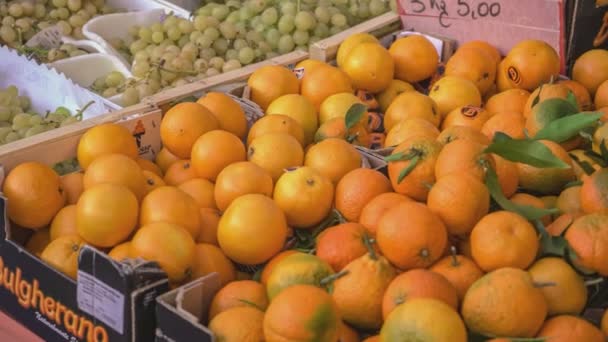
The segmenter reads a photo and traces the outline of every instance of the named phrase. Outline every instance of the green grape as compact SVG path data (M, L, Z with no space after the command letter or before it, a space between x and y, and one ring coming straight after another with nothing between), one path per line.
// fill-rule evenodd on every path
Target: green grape
M17 130L22 128L25 127L29 127L30 125L30 121L31 115L26 113L20 113L16 115L13 118L12 125L13 123L13 129Z
M4 140L5 143L10 143L21 139L21 138L17 132L12 132L8 133Z
M278 46L278 51L280 54L284 54L293 51L295 44L291 35L284 35L279 39Z
M370 0L369 4L369 8L370 14L373 17L379 16L381 14L387 11L384 0Z
M23 128L16 130L16 131L20 137L21 138L25 138L26 136L27 131L31 128L29 127L23 127Z
M186 58L191 61L194 61L199 54L199 50L196 44L190 43L190 42L185 45L182 48L180 55Z
M259 56L257 51L259 50L263 53L265 53L271 51L272 51L272 47L268 42L264 41L258 43L258 49L256 49L256 57L261 57Z
M211 13L212 16L220 21L224 20L229 14L230 12L228 6L223 5L219 5L214 8Z
M247 41L250 42L257 44L258 43L264 40L263 36L259 32L255 31L249 31L246 36Z
M359 4L357 3L353 3L349 6L348 13L352 15L352 16L356 16L358 12L359 8Z
M266 1L264 0L249 0L246 5L246 6L250 8L252 12L257 13L255 14L262 12L266 7Z
M162 32L164 31L163 27L161 23L154 23L148 28L153 32Z
M329 12L330 16L332 16L336 14L340 14L342 12L338 8L334 6L331 6L327 8L328 12Z
M199 15L194 18L194 26L195 30L199 31L203 31L209 26L208 24L205 16L204 16Z
M21 18L16 20L15 25L16 26L23 32L27 32L28 31L32 28L31 19L27 18Z
M83 27L87 20L81 16L79 15L71 15L73 16L69 17L68 21L72 27Z
M175 55L179 54L181 52L181 48L178 47L174 45L167 45L164 51L167 53L171 53Z
M257 49L256 48L254 52L255 54L255 58L257 59L262 57L265 53L262 49L258 48Z
M150 69L150 64L146 61L140 61L142 62L138 62L133 65L131 71L132 73L135 77L144 78L147 74Z
M175 16L174 15L170 15L166 17L162 23L164 30L167 30L172 27L176 27L179 19Z
M295 2L287 1L283 2L285 3L281 3L281 13L284 15L290 15L295 16L297 12L297 6Z
M206 60L202 59L198 59L194 62L193 66L194 70L199 73L202 73L206 71L208 67L208 63ZM233 50L231 51L235 51L235 52L237 51Z
M240 38L233 40L233 48L237 50L239 50L243 48L248 46L246 40Z
M33 16L37 19L41 19L45 17L47 12L47 11L43 4L37 4L39 3L35 4L34 12Z
M59 49L69 53L75 50L77 50L77 48L76 46L72 44L69 44L65 43L67 44L62 44L59 48Z
M255 25L254 30L259 33L262 33L266 31L266 25L263 23L259 23Z
M173 26L174 27L170 27L167 31L167 36L170 40L175 41L179 40L180 39L182 35L181 31L177 27Z
M34 4L30 2L21 2L22 9L25 16L32 16L34 12Z
M59 8L58 10L57 8L58 17L59 19L66 20L69 18L70 14L69 10L66 8Z
M219 29L223 37L230 40L235 39L235 38L237 34L237 30L234 24L228 22L224 22L220 24Z
M178 24L178 28L182 34L186 35L191 34L194 30L194 24L188 20L184 19L180 19L179 23Z
M45 132L45 128L43 125L37 124L27 129L26 133L25 134L25 138L30 137L37 134Z
M140 99L143 99L154 94L154 92L150 86L146 83L144 83L139 85L138 85L136 89L137 89L139 96Z
M309 40L309 45L311 45L321 40L322 40L322 38L318 36L312 36Z
M136 88L132 87L127 87L129 88L126 88L121 97L121 99L123 106L128 106L137 104L140 100L139 97L139 93Z
M29 97L25 96L20 96L18 97L19 105L22 109L23 110L27 110L30 108L31 104Z
M250 47L247 47L240 49L238 53L238 60L241 64L246 65L252 63L255 58L255 51Z
M3 25L0 29L0 39L6 43L9 44L14 42L17 38L17 34L13 28L6 26Z
M322 23L319 23L315 28L313 32L314 32L314 36L325 38L329 36L329 28L326 24Z
M7 16L3 18L2 17L1 23L2 25L10 27L14 26L16 24L16 20L12 17L11 16Z
M143 27L139 29L138 36L138 37L148 43L149 43L153 42L152 38L153 32L149 28Z
M319 23L327 24L331 21L331 16L329 11L327 7L317 7L314 12L316 18Z
M66 117L65 115L54 113L50 113L46 116L45 120L46 122L51 123L59 123L65 119Z
M140 39L135 41L130 45L129 49L132 55L133 55L139 51L146 49L147 43L143 40Z
M214 27L209 27L204 31L204 35L213 41L214 41L219 38L220 34L220 32Z
M14 3L10 5L9 4L8 11L9 13L12 17L17 18L21 17L24 13L23 8L20 3Z
M10 120L11 116L11 110L9 107L5 106L0 106L0 121L6 121Z
M191 32L189 36L189 38L190 42L195 43L196 43L197 39L203 36L202 32L201 32L197 30Z
M278 42L281 36L281 34L278 29L274 28L270 28L266 33L265 36L265 40L272 48L276 48L278 46Z
M261 17L259 16L254 16L249 22L249 26L251 27L255 27L262 23Z
M151 36L152 43L159 44L165 39L164 34L162 31L154 31Z
M222 68L222 72L227 72L239 69L243 66L241 64L238 60L232 59L227 61L226 62Z
M67 2L67 6L70 11L75 12L81 9L82 7L82 0L68 0Z
M209 60L217 55L214 49L212 48L203 48L200 53L200 57L206 60Z
M215 69L220 70L221 70L224 63L224 60L220 57L214 57L209 60L209 66Z
M135 62L140 61L145 61L149 60L150 56L150 54L148 51L152 50L148 48L154 48L154 46L152 45L148 45L145 50L138 51L133 57L133 59Z
M298 30L305 31L312 29L316 25L316 21L314 16L309 12L303 11L299 11L296 16L294 20L295 26Z
M334 14L333 16L332 14L331 21L332 25L336 27L346 27L347 25L347 21L346 17L342 14Z
M105 84L109 87L117 87L123 83L124 83L125 79L124 75L121 72L117 71L111 71L106 77Z
M285 14L279 20L277 26L278 29L281 34L287 34L292 32L295 27L295 23L294 22L295 18L293 15Z
M332 26L329 31L329 35L333 35L337 34L341 32L346 28L344 27L342 27Z
M77 122L80 121L77 116L72 116L68 117L61 122L60 127L63 127Z
M280 55L279 54L273 51L266 53L265 58L266 59L271 59L276 57Z
M264 10L261 15L261 19L264 24L268 26L272 25L276 23L278 19L278 14L277 10L273 7L271 7Z
M213 45L213 40L206 36L201 36L201 37L197 39L196 44L202 49L211 47L212 43Z
M208 5L212 5L214 3L210 3L202 7L197 10L197 14L203 16L209 16L211 15L212 7Z
M182 35L178 41L177 44L180 48L183 48L188 42L189 44L189 37L185 35Z
M234 11L230 13L224 21L232 24L234 24L240 20L240 16L239 12L235 11Z
M159 81L155 79L151 79L151 78L147 80L147 82L150 87L153 91L154 93L158 92L161 88L161 85Z
M32 115L29 119L29 125L32 126L37 125L42 123L44 119L41 116L37 115Z
M238 50L234 49L228 49L225 54L225 55L226 60L234 59L238 59L239 54Z
M227 40L223 38L219 38L213 43L213 47L216 52L217 55L222 55L228 50L229 46L229 44Z
M118 92L117 88L111 87L106 89L102 92L102 96L106 98L112 97L113 96L117 94L118 94Z
M214 68L208 68L206 72L206 76L209 77L217 75L221 73L220 71Z
M9 127L0 127L0 141L4 141L7 135L12 132L12 129Z
M246 21L250 19L255 15L251 9L248 7L246 6L239 9L239 17L240 21Z
M310 37L308 31L306 31L296 30L292 35L293 40L296 45L304 45L308 43Z

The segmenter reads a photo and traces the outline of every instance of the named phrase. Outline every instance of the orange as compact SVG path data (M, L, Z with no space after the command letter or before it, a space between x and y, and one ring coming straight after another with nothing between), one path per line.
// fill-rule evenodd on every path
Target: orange
M380 342L380 335L375 335L371 336L362 341L363 342Z
M158 165L151 161L140 157L135 160L143 171L148 171L155 174L156 175L161 178L163 177L163 172L161 168Z
M428 96L435 101L439 112L442 117L444 117L453 110L459 107L468 105L476 107L481 107L481 94L473 82L461 77L453 76L444 76L432 85L431 89Z
M175 162L179 160L180 160L180 158L174 155L165 147L163 147L158 153L155 158L155 162L159 167L163 173L167 171L170 166Z
M304 96L297 94L290 94L279 97L270 103L266 111L267 116L278 115L286 116L291 118L297 122L303 131L303 138L299 134L299 130L292 125L290 123L288 129L267 129L265 133L276 132L285 132L293 135L301 143L303 147L311 143L318 126L318 119L316 110L312 102ZM252 134L256 134L256 137L263 134L256 133L257 127ZM253 136L249 144L254 140ZM273 126L277 126L276 122Z
M136 196L127 188L121 185L109 184L98 184L84 191L76 207L76 222L78 233L83 239L94 246L103 247L112 247L126 240L134 230L137 224L138 212L139 207Z
M596 128L594 133L593 135L592 146L592 150L597 153L601 155L601 150L600 146L607 147L608 147L608 143L605 141L608 141L608 124L601 124Z
M445 68L445 75L462 77L469 80L474 83L482 95L487 93L494 84L496 76L497 63L493 56L484 51L477 49L466 48L464 49L458 49L455 54L450 57L447 62Z
M165 148L174 155L182 159L190 159L192 147L199 137L205 133L219 128L219 123L213 113L204 106L194 102L183 102L174 106L165 113L160 125L160 133L162 142Z
M439 55L433 44L425 37L421 35L413 35L397 39L389 48L389 52L393 58L395 66L395 78L411 83L418 82L429 78L435 73L439 63Z
M438 273L424 269L413 269L397 276L390 284L384 293L382 305L382 313L385 320L395 308L411 300L418 298L432 298L443 302L451 307L456 311L458 307L458 295L454 286L443 276Z
M557 199L555 207L557 207L560 211L560 213L570 213L574 215L578 214L582 212L581 203L581 190L582 186L573 186L565 189L561 192Z
M594 98L594 102L595 108L600 108L607 107L608 105L608 78L600 84L597 89Z
M162 178L160 177L156 174L150 171L144 169L143 173L146 183L146 191L144 192L148 193L158 187L166 185Z
M365 330L376 330L382 328L382 298L392 280L395 278L395 270L387 260L383 256L370 252L352 261L345 266L343 270L343 276L335 280L333 284L331 294L338 307L343 320L347 323L357 328Z
M579 213L577 217L571 214L562 214L557 217L554 220L551 224L545 227L546 231L552 236L562 236L563 232L571 225L575 218L582 216Z
M189 232L193 239L196 239L201 229L201 224L200 209L196 201L189 195L178 188L170 186L162 186L152 191L142 200L139 221L141 226L147 225L151 223L164 222L181 226Z
M572 80L559 80L558 83L568 87L570 91L572 91L576 98L578 104L581 111L589 111L593 109L593 102L590 95L588 90L580 83ZM596 104L596 108L599 108Z
M407 201L412 201L409 197L393 192L387 192L376 196L367 202L362 209L359 221L364 227L367 232L371 237L375 236L380 218L391 208L396 204Z
M200 208L208 208L217 209L215 202L214 195L214 184L208 180L199 178L195 178L180 184L178 187L181 190L192 197L196 202Z
M163 179L166 185L177 186L186 181L191 180L197 177L196 172L190 160L177 160L171 164L171 165L166 171Z
M337 185L341 178L349 172L361 166L362 158L358 151L351 145L342 139L330 138L322 141L310 147L305 156L304 165L315 169L330 180Z
M238 341L247 342L264 341L264 335L263 325L264 317L264 312L255 307L249 306L242 306L229 309L222 312L209 321L209 329L218 340L225 341Z
M220 213L217 209L209 208L200 208L201 218L201 228L197 237L196 240L197 243L207 243L215 245L218 245L217 236L217 231L220 218Z
M523 113L524 118L528 119L532 113L533 103L539 103L548 99L557 98L566 99L568 95L571 91L566 85L559 83L552 84L543 84L532 92L528 98L525 105ZM530 132L533 134L537 132Z
M359 333L348 325L348 324L342 322L339 329L339 333L338 342L360 342L360 340Z
M197 279L212 273L216 273L218 274L221 286L223 286L235 280L236 276L236 271L233 264L224 254L220 248L214 245L205 243L195 245L194 259L191 270L191 279Z
M68 205L60 210L56 215L51 223L49 230L49 234L50 242L62 236L69 235L78 235L77 225L76 223L77 205Z
M203 134L194 144L192 148L191 161L198 177L207 179L211 181L215 181L218 174L227 166L233 163L246 160L246 151L243 142L235 135L226 131L219 130L215 130Z
M131 250L131 245L130 241L128 241L120 244L114 247L108 252L108 256L114 260L119 262L123 260L132 257L130 256Z
M487 42L479 40L471 40L458 45L458 51L469 50L469 49L477 51L483 51L487 55L488 55L496 67L502 58L501 54L497 48L491 44Z
M56 214L64 205L66 201L60 185L60 178L55 171L48 166L37 162L27 162L18 165L10 171L4 180L2 191L7 200L7 208L8 218L15 223L23 227L36 230L48 225Z
M428 195L429 188L435 181L435 175L434 171L436 159L441 149L441 145L433 139L426 137L413 136L396 147L390 156L394 158L402 156L402 160L390 161L388 164L388 175L395 192L408 196L417 201L425 201ZM403 171L411 167L413 162L417 162L411 171L402 179ZM411 157L409 160L405 157Z
M123 154L133 159L138 158L138 150L136 142L130 131L123 126L113 123L104 123L96 126L86 131L80 138L77 149L77 157L80 167L85 171L91 162L98 157L105 154L114 153L118 153Z
M441 115L436 103L429 97L420 93L412 91L402 93L395 98L386 111L384 118L384 126L386 131L388 132L401 121L412 118L418 118L426 120L438 127L441 119Z
M447 114L443 121L441 125L442 130L448 127L457 125L462 126L469 126L474 128L480 131L484 125L490 118L490 113L482 108L467 105L467 106L458 107L453 110Z
M298 77L299 81L301 79L306 72L311 70L319 66L324 66L325 62L319 60L308 58L297 63L294 67L294 72ZM298 71L300 71L302 76L298 76Z
M268 172L258 165L248 161L234 163L229 165L220 172L216 180L214 191L215 202L220 211L225 211L232 201L239 196L250 193L259 193L271 197L273 190L273 182L272 178Z
M311 285L294 285L281 292L269 305L264 317L264 339L269 342L290 340L299 341L332 342L337 341L341 320L336 304L328 293L323 290Z
M246 138L247 130L247 119L244 111L241 107L238 102L225 93L215 92L208 92L196 102L206 107L216 118L219 124L219 128L235 135L242 139Z
M331 95L344 92L348 92L352 93L354 91L353 86L349 77L345 72L335 67L327 65L317 67L305 74L301 81L301 94L310 100L316 110L319 110L322 102ZM272 87L277 87L273 83Z
M196 259L196 245L190 233L183 227L175 224L163 222L156 222L143 225L135 234L131 241L131 250L130 254L134 257L140 257L146 260L157 262L162 270L166 272L170 282L175 283L179 283L190 279Z
M458 139L444 146L438 155L435 165L435 177L439 179L453 172L464 172L483 182L485 179L485 170L487 166L493 166L494 161L492 156L484 152L486 146L471 140L462 139Z
M446 304L438 300L430 298L414 298L399 306L387 318L380 332L380 337L379 341L409 341L411 337L416 338L422 335L425 341L439 341L462 342L467 341L467 333L464 323L455 310Z
M559 342L576 341L601 342L605 341L605 337L600 329L599 329L585 319L571 315L560 315L549 319L545 322L537 336L538 337L546 337L551 341Z
M27 251L36 256L39 257L42 252L50 242L50 236L49 229L43 228L45 229L40 229L36 231L32 235L27 241L27 242L24 246Z
M472 231L470 236L471 250L474 260L482 270L489 272L504 267L513 267L525 269L535 260L539 246L539 240L535 229L526 219L515 213L506 211L497 211L484 216L475 226Z
M378 171L372 169L362 168L357 168L347 173L337 184L335 194L335 207L348 221L355 222L359 220L362 209L369 201L378 195L388 192L392 190L390 181L387 177Z
M548 257L537 260L528 270L534 282L539 284L548 283L553 283L553 285L541 287L540 289L545 297L548 305L548 315L568 314L577 315L583 311L587 301L587 289L583 279L564 259L555 257Z
M520 205L524 205L534 207L540 209L548 209L543 201L539 198L535 196L525 193L517 193L510 197L510 200L514 203ZM547 215L543 217L542 216L541 221L543 225L547 226L551 223L551 219L550 215Z
M287 235L287 226L285 215L274 201L268 197L260 194L247 194L234 199L222 216L218 226L218 242L225 254L231 259L241 264L252 265L263 263L279 252L283 246Z
M490 97L485 104L485 109L492 114L497 114L503 112L513 112L522 114L524 110L527 101L530 96L529 92L524 89L509 89L498 93Z
M463 173L456 172L447 175L437 180L430 190L427 200L428 208L441 218L445 225L449 234L456 235L468 234L479 220L488 213L490 205L490 195L488 190L484 183L475 178Z
M580 208L586 213L591 213L608 210L608 198L605 197L608 190L608 169L599 169L589 176L583 179L583 184L580 189Z
M564 148L557 143L547 140L538 140L544 145L558 158L566 164L568 168L538 168L526 164L518 163L519 184L521 188L528 190L539 192L543 194L558 194L564 186L569 182L575 180L575 176L572 166L572 160Z
M575 266L584 268L586 270L594 271L603 276L608 275L608 265L605 261L608 256L608 252L606 248L608 239L608 214L604 213L592 213L578 218L573 222L566 232L565 237L570 247L576 256L573 260Z
M141 200L146 193L146 179L141 169L136 161L122 154L106 154L97 158L90 164L84 174L83 183L85 191L98 184L112 184L124 186L131 190L138 200Z
M235 307L252 306L256 307L260 310L264 310L268 307L269 301L266 294L266 290L262 284L258 282L250 280L232 281L231 282L222 287L214 296L209 307L209 319L211 320L220 313Z
M269 278L273 270L278 263L291 254L300 253L295 250L291 249L287 249L277 254L270 259L264 266L263 270L261 274L260 281L264 286L267 286Z
M283 173L286 168L301 166L303 163L304 155L303 148L294 137L286 133L273 133L264 135L258 137L252 141L247 150L247 160L259 166L267 172L272 178L275 183Z
M348 56L354 48L364 43L374 43L380 45L377 38L371 34L364 32L362 33L358 33L352 34L342 41L339 46L337 51L336 58L336 62L339 67L343 67Z
M327 121L319 127L315 134L314 141L315 143L330 138L336 138L343 139L357 146L370 147L370 135L367 127L361 123L357 123L347 131L345 118L341 117L336 117Z
M470 287L475 281L483 276L483 271L469 258L463 255L454 255L446 256L435 263L430 269L432 271L445 277L455 288L458 296L459 301L462 301L466 293Z
M496 133L501 132L506 134L514 139L524 139L525 137L524 131L525 125L525 120L523 116L516 112L501 112L492 116L485 122L481 128L481 132L487 136L491 140L493 140Z
M393 79L389 84L387 88L375 96L378 103L382 112L385 113L389 106L396 97L402 93L408 91L415 91L415 88L411 84L397 79Z
M605 336L608 336L608 310L605 310L601 320L601 328Z
M603 82L608 79L608 51L603 49L593 49L587 51L577 58L572 69L572 79L582 84L588 91L591 96L595 96L596 91Z
M387 211L382 217L379 222L376 234L376 240L382 254L396 267L403 270L430 266L441 257L447 243L447 231L443 222L425 205L411 201L407 201L398 204Z
M273 115L266 115L254 123L249 131L247 138L247 145L249 146L254 139L260 136L270 133L286 133L291 135L298 140L298 141L303 147L305 143L304 131L300 123L293 118L289 116L281 114L275 114Z
M364 241L365 229L361 224L348 222L327 228L316 238L316 247L315 252L316 256L325 261L330 265L335 272L339 272L349 263L359 257L367 253L367 249Z
M83 172L74 172L67 174L60 177L60 185L65 195L66 199L66 204L76 204L78 200L84 189L83 180Z
M305 166L286 170L277 181L274 188L273 197L274 201L285 214L288 226L296 228L312 228L319 224L322 220L328 216L332 208L334 193L334 187L332 182L318 171L310 167Z
M353 86L357 89L368 91L372 93L377 93L382 91L388 87L394 76L395 65L391 54L381 45L376 42L361 43L353 47L350 52L346 55L345 60L338 66L350 77Z
M266 287L268 296L271 301L282 291L291 286L298 284L310 284L321 288L328 289L332 283L321 283L322 280L335 274L329 264L315 255L301 252L296 253L285 257L275 265L267 281Z
M439 135L436 140L442 145L445 145L456 140L460 139L471 140L480 144L487 145L491 142L487 136L483 134L479 131L469 126L451 126L441 131Z
M338 118L345 120L348 110L355 104L363 104L362 100L351 92L341 92L327 97L321 104L319 111L319 124L324 124L333 119ZM360 123L367 127L368 119L368 114L366 113L360 118Z
M42 252L40 258L57 270L75 280L77 276L78 266L78 258L80 250L84 244L84 241L76 235L68 235L57 238L56 240L50 242Z
M297 94L299 91L299 82L295 74L286 67L275 65L267 65L255 70L248 79L247 83L251 91L251 100L258 104L264 111L271 102L283 95L290 94Z
M470 287L465 296L461 308L461 313L467 326L472 331L487 336L534 337L541 327L547 314L547 305L544 297L540 289L536 288L530 275L523 270L512 268L500 268L481 277Z
M502 73L509 88L518 88L530 91L534 90L542 84L558 78L560 70L560 58L554 48L544 41L536 40L522 40L511 49L501 64L503 64L498 73Z
M396 146L407 140L411 137L420 135L435 139L439 136L440 132L431 122L420 118L413 117L411 118L402 120L392 127L386 136L385 142L385 146Z

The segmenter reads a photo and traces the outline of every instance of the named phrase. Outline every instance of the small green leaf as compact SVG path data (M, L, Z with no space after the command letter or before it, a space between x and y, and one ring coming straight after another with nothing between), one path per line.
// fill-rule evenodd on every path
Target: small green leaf
M557 213L559 209L542 209L526 205L515 204L505 197L500 186L497 175L494 169L490 167L486 171L485 183L489 190L491 196L502 209L516 213L524 217L529 220L537 220L547 215L551 215Z
M265 311L265 310L255 303L251 301L244 299L239 298L237 300L247 305L257 309L261 311Z
M578 102L575 95L572 91L569 90L567 95L566 100L576 108L579 108L580 110Z
M346 114L345 118L345 122L346 130L348 131L358 123L359 123L364 113L366 112L367 108L366 106L360 103L354 103L349 109Z
M410 162L407 167L404 168L400 173L397 182L398 184L413 171L420 159L420 155L415 155L410 161Z
M579 134L581 130L592 126L602 117L603 113L580 113L568 116L553 121L538 131L534 138L537 140L549 140L560 143L568 140Z
M532 222L540 236L540 243L542 255L551 255L563 257L567 254L568 242L564 237L560 236L553 236L549 234L544 226L541 221L537 219Z
M602 158L602 156L594 151L590 150L586 150L585 152L584 150L584 154L595 162L599 165L603 167L604 167L608 166L606 161Z
M508 160L526 164L539 168L569 168L570 166L553 154L550 149L540 142L531 140L516 140L501 132L497 132L493 142L485 149L485 153L494 153Z
M532 107L533 107L540 102L540 95L542 92L543 85L541 83L540 89L539 87L539 91L537 95L533 100L531 108Z
M576 186L581 186L583 183L583 181L579 180L576 180L569 182L564 185L564 189L565 189Z
M384 157L384 161L389 162L393 162L410 160L416 156L419 153L413 150L408 150L410 151L405 151L392 154L388 156Z
M252 280L260 282L259 281L261 280L261 276L264 269L265 268L260 268L253 274L252 279Z

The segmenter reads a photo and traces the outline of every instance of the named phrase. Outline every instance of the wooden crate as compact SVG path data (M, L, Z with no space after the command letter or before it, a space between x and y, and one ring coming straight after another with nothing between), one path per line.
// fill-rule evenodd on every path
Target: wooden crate
M393 12L389 12L382 15L362 23L344 31L311 45L310 50L310 58L327 62L335 60L339 46L345 39L354 34L361 33L370 33L383 41L387 38L393 38L399 32L404 30L402 27L402 22L398 14ZM433 34L429 36L439 39L443 41L443 47L441 56L444 61L451 57L456 47L456 41L448 37Z
M162 91L145 99L144 102L162 108L166 105L174 101L191 96L199 96L203 90L226 84L244 81L255 71L263 66L272 65L281 65L290 67L303 60L309 58L308 52L300 51L293 52L264 61L246 66L237 70L232 71L220 74L181 86L168 89Z

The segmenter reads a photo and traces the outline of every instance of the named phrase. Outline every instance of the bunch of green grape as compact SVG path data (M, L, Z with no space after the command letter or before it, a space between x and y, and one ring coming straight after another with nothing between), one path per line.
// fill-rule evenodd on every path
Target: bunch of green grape
M94 16L113 12L111 8L105 4L105 0L13 0L9 1L0 1L0 44L16 47L21 46L41 30L54 25L58 26L64 35L80 39L84 39L82 32L83 25Z
M29 137L58 127L62 127L79 121L82 117L81 113L74 115L65 107L59 107L53 112L46 113L46 115L41 115L32 110L30 100L27 96L19 95L19 90L14 86L10 86L4 89L0 89L0 145L16 141L20 139Z
M106 75L98 77L88 88L104 97L110 97L116 95L121 92L121 89L125 87L125 84L127 80L125 76L121 72L117 71L112 71Z
M88 51L79 48L72 44L66 43L57 48L46 49L41 47L31 47L23 45L23 46L17 48L17 50L29 58L33 58L40 63L49 63L57 61L63 59L88 54Z

